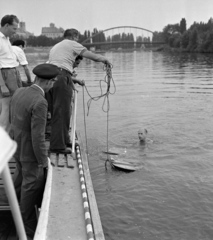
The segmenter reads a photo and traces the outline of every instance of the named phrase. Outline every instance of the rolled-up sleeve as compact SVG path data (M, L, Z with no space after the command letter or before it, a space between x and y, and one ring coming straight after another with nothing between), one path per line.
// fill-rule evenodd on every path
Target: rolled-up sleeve
M17 56L18 60L21 65L27 65L28 63L24 52L20 47L17 52L14 53L18 55Z

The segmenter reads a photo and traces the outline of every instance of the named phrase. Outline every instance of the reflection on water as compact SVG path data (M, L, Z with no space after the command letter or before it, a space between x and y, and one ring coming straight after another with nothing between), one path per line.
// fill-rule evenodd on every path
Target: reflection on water
M128 148L128 159L139 162L143 166L140 170L130 173L115 171L110 168L106 171L104 165L105 156L102 152L106 147L107 116L102 110L103 99L92 103L89 114L86 120L89 154L89 161L93 182L106 240L136 240L140 239L153 240L165 239L172 240L181 239L188 240L213 239L213 230L212 226L213 216L213 147L213 113L212 109L213 103L213 55L177 54L171 54L155 52L118 52L105 54L113 63L112 73L116 84L116 94L110 96L109 129L109 148ZM101 64L94 63L88 60L84 60L79 69L79 78L85 80L88 89L92 96L98 96L100 92L98 80L104 79L105 74ZM140 151L133 145L138 142L137 130L142 127L147 129L153 142ZM84 118L82 89L78 86L78 129L84 138ZM35 64L46 61L48 56L43 53L43 55L28 55L31 70ZM85 92L85 101L90 100Z

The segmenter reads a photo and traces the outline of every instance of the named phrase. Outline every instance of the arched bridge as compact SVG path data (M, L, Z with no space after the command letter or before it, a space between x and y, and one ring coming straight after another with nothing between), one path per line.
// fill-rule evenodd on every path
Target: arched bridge
M114 27L106 29L102 31L97 31L95 28L92 36L88 36L80 43L83 45L87 47L100 48L108 49L113 47L118 48L143 48L148 45L157 44L164 44L164 42L153 42L152 40L153 34L154 32L150 30L144 28L132 26L117 26L119 27ZM123 29L123 32L120 31ZM125 32L128 31L128 33Z

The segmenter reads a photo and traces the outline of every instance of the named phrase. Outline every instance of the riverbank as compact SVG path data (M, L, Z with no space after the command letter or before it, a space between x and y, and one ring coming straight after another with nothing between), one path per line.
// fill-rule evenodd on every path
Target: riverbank
M28 46L30 47L26 47L25 52L26 53L34 53L32 54L38 53L49 52L49 50L53 47L34 47Z
M193 53L208 54L213 54L213 52L209 52L201 50L200 51L196 49L192 51L193 50L190 50L182 48L173 48L168 45L165 45L163 46L156 51L160 51L169 52L174 53L172 52L177 53Z

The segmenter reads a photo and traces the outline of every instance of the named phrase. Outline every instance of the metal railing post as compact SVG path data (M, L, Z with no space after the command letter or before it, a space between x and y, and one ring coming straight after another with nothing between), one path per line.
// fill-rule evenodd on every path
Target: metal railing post
M72 111L73 109L72 114L71 130L71 134L72 148L72 154L76 153L75 152L75 137L76 125L76 121L77 105L77 93L78 92L74 91L74 105Z

